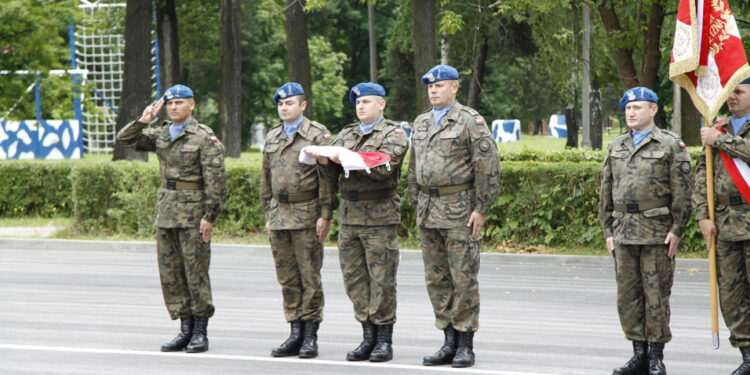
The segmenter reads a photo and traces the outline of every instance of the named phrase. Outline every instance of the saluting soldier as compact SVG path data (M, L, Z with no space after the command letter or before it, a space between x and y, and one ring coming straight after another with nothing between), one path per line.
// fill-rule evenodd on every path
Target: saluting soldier
M303 147L311 145L329 145L334 141L326 127L303 116L307 104L302 86L295 82L289 82L280 87L275 93L273 99L282 123L270 130L266 139L263 154L260 195L266 218L265 227L271 243L278 281L282 288L283 305L286 321L290 323L291 331L289 338L271 352L276 357L299 355L300 358L312 358L318 356L317 332L323 317L324 297L321 280L321 270L323 254L322 244L329 233L333 205L336 199L332 180L321 175L319 166L299 163L299 153Z
M126 125L117 135L117 140L140 151L155 151L159 160L162 183L157 195L155 224L157 231L156 238L159 269L164 300L171 318L181 320L181 332L170 342L161 347L161 351L172 351L203 352L208 350L207 321L214 313L209 275L210 253L210 240L213 224L222 209L227 189L224 164L224 147L208 126L199 123L192 115L195 104L193 92L189 87L179 84L168 89L163 97L153 106L148 106L137 120ZM148 127L165 104L169 120L156 127Z
M615 260L617 288L617 305L621 326L627 339L632 341L634 355L622 366L614 369L613 375L667 374L663 362L663 347L672 337L669 325L670 315L669 299L674 276L674 257L682 234L691 214L690 196L692 189L692 172L691 159L684 144L676 134L656 127L653 120L658 110L658 96L646 87L635 87L626 91L620 101L620 107L624 110L628 131L616 137L609 145L603 167L599 208L599 219L609 253Z
M750 375L750 207L747 187L749 183L738 170L747 168L750 157L750 128L747 124L750 119L750 77L741 82L730 94L727 104L732 116L724 119L712 127L701 129L701 137L705 144L714 148L713 160L715 201L716 205L716 225L709 220L706 192L706 174L705 146L698 161L693 196L693 204L700 229L707 243L718 234L718 240L716 245L717 273L722 314L730 333L729 340L732 346L739 349L742 355L743 362L731 375Z
M413 122L408 178L409 197L415 206L425 270L425 282L435 315L437 328L444 331L445 340L443 346L433 355L424 357L423 365L451 364L455 367L468 367L474 365L473 336L477 329L480 302L477 277L480 263L478 240L483 223L498 195L500 166L496 144L483 118L473 109L456 102L459 75L455 68L445 65L436 65L422 77L422 82L426 85L430 102L433 108L419 115Z

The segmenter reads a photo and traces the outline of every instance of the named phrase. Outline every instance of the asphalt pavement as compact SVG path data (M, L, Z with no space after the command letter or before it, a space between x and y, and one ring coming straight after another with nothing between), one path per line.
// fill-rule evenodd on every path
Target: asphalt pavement
M211 275L216 313L209 323L210 350L204 354L162 353L158 347L178 333L178 323L170 320L162 302L154 243L13 239L0 239L0 375L50 374L388 374L420 374L449 373L514 375L587 374L608 374L632 355L630 343L624 339L617 316L613 264L608 257L482 254L480 274L481 313L479 330L475 337L476 366L466 369L421 366L422 356L432 354L442 344L442 331L437 331L424 284L421 252L402 249L398 275L398 319L393 331L394 360L386 363L347 362L344 355L361 341L361 327L353 318L351 303L345 295L336 250L327 248L323 265L323 281L326 303L319 336L320 355L317 359L272 358L269 351L287 338L289 326L283 319L280 290L268 246L213 245ZM665 347L665 363L669 374L686 375L729 374L740 362L739 352L729 346L727 328L720 322L721 349L715 351L711 346L707 261L678 259L671 301L673 340Z

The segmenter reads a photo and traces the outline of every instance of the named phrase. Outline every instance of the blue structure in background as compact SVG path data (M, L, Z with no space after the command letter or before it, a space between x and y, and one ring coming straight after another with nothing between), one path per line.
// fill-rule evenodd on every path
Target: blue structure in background
M554 114L550 117L549 126L549 130L550 136L557 138L567 138L567 127L565 115L561 114Z
M0 159L62 159L66 158L79 159L83 157L84 149L80 122L76 120L23 120L21 121L3 121L0 125Z
M521 133L520 121L516 119L506 120L499 119L492 122L492 134L495 141L500 143L507 142L515 142L520 140L520 131Z

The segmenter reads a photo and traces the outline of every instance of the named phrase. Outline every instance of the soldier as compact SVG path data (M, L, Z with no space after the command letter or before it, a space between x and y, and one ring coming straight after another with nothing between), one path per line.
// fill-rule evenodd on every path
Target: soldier
M203 352L208 350L207 321L214 313L209 275L211 231L217 216L222 209L226 191L226 181L224 165L224 147L208 126L199 123L191 114L195 106L192 89L179 84L168 89L163 97L153 106L146 107L139 119L128 124L117 134L117 140L140 151L156 151L159 160L162 183L158 192L155 223L158 263L164 300L171 318L181 320L181 332L170 342L161 347L161 351L172 351ZM165 104L170 121L164 121L159 127L146 127L157 118L159 112Z
M372 362L384 362L392 359L392 332L396 317L396 273L399 261L398 238L398 229L400 225L400 198L397 192L404 155L408 148L408 138L397 123L384 118L383 113L386 106L385 90L381 85L369 82L356 84L349 92L350 102L355 103L357 116L360 122L346 125L333 144L354 151L386 153L390 158L390 164L371 168L369 173L365 171L351 171L349 177L341 176L342 167L330 165L329 170L338 182L341 192L341 199L338 209L338 221L340 225L338 237L339 256L346 292L353 304L355 319L362 324L363 340L358 347L347 353L346 359L350 361L368 360ZM333 161L340 163L338 156L333 156Z
M427 85L428 96L433 108L419 115L413 122L411 153L408 174L408 194L416 208L425 272L425 281L436 319L436 327L444 332L445 340L443 346L433 355L424 357L423 364L428 366L450 364L454 367L468 367L474 365L473 336L478 327L479 297L477 276L479 270L480 258L478 242L482 225L498 195L500 166L496 144L483 118L474 110L455 101L459 85L457 69L446 65L436 65L422 77L422 82Z
M705 165L705 147L698 161L693 196L693 205L701 232L707 243L718 233L718 240L716 245L717 273L721 308L724 320L731 334L729 340L732 346L738 348L742 354L743 362L731 375L750 375L750 278L750 260L747 255L750 250L750 198L747 194L748 183L739 172L738 167L745 168L750 160L750 128L747 124L750 119L750 77L741 82L730 94L727 104L732 116L722 120L711 128L701 128L701 137L705 144L714 148L713 160L714 180L714 189L716 193L716 226L709 218L707 206Z
M277 357L298 355L302 358L312 358L318 356L317 333L323 315L324 299L321 280L321 270L323 254L322 244L330 229L333 205L336 198L332 180L321 177L318 166L303 164L298 161L300 150L307 145L330 145L333 141L326 127L303 116L307 104L302 86L298 83L291 82L283 85L276 91L273 99L283 123L271 129L267 136L263 153L260 195L266 218L265 227L271 243L278 281L282 288L283 306L286 320L291 326L291 333L288 339L272 351L271 355Z
M669 299L673 282L674 258L683 230L691 214L690 198L692 181L691 159L684 144L676 134L656 127L653 120L658 110L658 98L652 90L644 87L637 87L626 90L619 104L625 112L628 131L614 138L608 148L603 167L599 208L599 219L609 253L615 260L618 299L617 304L621 325L627 339L632 341L634 356L624 365L613 370L613 375L667 374L662 361L664 344L671 340Z

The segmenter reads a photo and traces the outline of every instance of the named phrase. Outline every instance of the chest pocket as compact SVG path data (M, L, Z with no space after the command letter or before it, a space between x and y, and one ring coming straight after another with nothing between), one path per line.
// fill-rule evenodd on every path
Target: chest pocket
M354 138L347 138L342 140L343 142L343 147L353 151L357 151L355 148L359 140L360 139Z
M170 143L170 138L168 138L158 137L155 143L156 148L156 152L159 157L164 158Z
M264 153L273 153L277 151L278 151L279 147L280 146L278 142L274 143L270 143L270 142L266 144L264 148Z
M199 156L199 145L193 144L186 144L181 147L182 159L183 164L189 166L193 166L197 164L200 165L198 160Z
M440 139L440 150L441 154L445 156L454 155L466 149L467 145L463 142L461 142L460 134L462 129L459 127L455 127L444 131L439 135Z
M375 137L376 134L372 134L369 139L367 139L364 143L361 148L361 151L370 152L377 152L381 147L383 142L383 138ZM377 135L382 135L379 131Z

